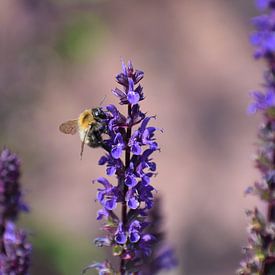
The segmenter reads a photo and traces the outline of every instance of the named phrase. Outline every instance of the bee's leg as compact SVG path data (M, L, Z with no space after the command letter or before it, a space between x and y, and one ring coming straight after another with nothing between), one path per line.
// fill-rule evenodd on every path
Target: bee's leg
M100 147L101 147L107 151L110 152L110 146L107 145L102 138L102 134L106 132L106 126L101 123L96 123L91 126L91 127L88 134L89 141L88 145L93 148Z
M88 134L89 138L89 146L92 147L100 147L102 142L102 131L100 129L100 125L96 124L93 124L90 129Z

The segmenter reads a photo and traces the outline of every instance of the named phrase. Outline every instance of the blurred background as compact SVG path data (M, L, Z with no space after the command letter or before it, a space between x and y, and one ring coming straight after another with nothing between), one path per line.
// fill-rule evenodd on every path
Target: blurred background
M92 186L91 181L104 173L104 168L96 165L102 153L100 149L86 148L81 162L79 157L80 143L78 136L65 136L57 130L61 122L77 117L84 108L97 106L106 94L105 104L117 102L110 92L116 85L114 77L120 70L120 59L132 60L135 67L145 72L143 83L146 100L142 102L142 110L157 116L157 126L166 130L158 136L162 152L155 156L159 173L154 183L162 197L162 206L168 242L175 248L180 264L178 269L168 274L199 275L233 275L242 257L240 248L247 243L245 209L261 204L250 197L246 198L242 192L260 176L253 166L257 128L260 121L258 116L247 116L246 109L250 101L248 92L260 87L263 64L252 60L252 49L247 38L252 29L249 19L257 14L252 0L123 0L2 0L0 10L0 146L5 145L20 155L23 163L22 183L26 192L26 200L31 207L31 214L21 216L21 225L31 230L34 249L32 274L46 275L77 275L89 262L105 259L105 250L95 249L92 240L101 233L95 218L99 205L95 202L96 186Z

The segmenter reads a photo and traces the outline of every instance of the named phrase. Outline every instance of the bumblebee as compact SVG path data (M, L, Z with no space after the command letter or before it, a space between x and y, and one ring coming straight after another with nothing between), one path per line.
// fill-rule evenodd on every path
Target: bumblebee
M84 144L85 144L93 148L100 147L104 147L103 138L103 134L107 132L107 125L106 121L107 117L105 113L102 108L98 107L97 108L87 109L82 112L77 119L67 121L63 123L58 127L60 131L65 134L71 134L73 135L79 132L81 143L81 150L80 154L82 158L84 148Z

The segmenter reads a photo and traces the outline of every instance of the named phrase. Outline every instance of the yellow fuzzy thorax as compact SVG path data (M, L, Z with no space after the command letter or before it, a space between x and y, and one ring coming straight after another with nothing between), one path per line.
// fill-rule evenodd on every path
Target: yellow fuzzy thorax
M90 109L86 109L88 110L84 110L79 116L78 121L78 126L80 131L83 130L87 130L92 123L95 122L95 121L92 114Z

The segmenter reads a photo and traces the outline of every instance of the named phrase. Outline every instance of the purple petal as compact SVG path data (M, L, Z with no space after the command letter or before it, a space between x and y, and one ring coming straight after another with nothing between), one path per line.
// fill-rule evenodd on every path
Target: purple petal
M104 196L106 192L99 191L97 194L97 200L101 203L105 202L104 201Z
M138 231L132 231L130 234L129 238L131 243L137 243L140 239L140 235Z
M112 93L116 96L121 99L126 98L126 94L122 91L117 88L116 88L112 90Z
M137 185L137 181L135 177L132 175L130 175L126 177L125 183L128 187L132 187L131 188Z
M124 62L123 60L121 61L122 65L121 63L122 67L122 71L125 76L127 76L127 67Z
M151 144L150 142L150 149L154 150L158 150L159 148L158 149L158 144L156 142L152 142Z
M141 126L140 126L139 130L142 134L144 132L151 118L155 118L153 117L146 117L142 122Z
M117 204L116 199L114 196L112 199L106 200L105 204L105 208L108 210L112 210L116 208Z
M148 242L156 239L150 234L145 234L142 238L143 241Z
M129 199L127 203L129 208L131 209L135 209L134 210L138 208L139 206L139 202L133 197Z
M135 84L137 84L144 76L144 72L139 70L135 70Z
M118 233L115 237L115 241L119 244L125 244L127 240L126 234L124 233Z
M133 105L138 103L140 99L140 98L139 94L133 91L129 91L127 95L127 100L128 98L129 103Z
M141 228L141 224L138 220L134 220L130 225L129 228L130 232L132 230L136 230Z
M108 157L104 156L103 156L99 159L98 163L99 165L103 165L108 161Z
M150 170L154 172L155 170L156 172L156 163L152 162L151 162L147 164L149 165L148 166Z
M141 155L142 151L142 149L140 145L136 142L132 145L131 150L134 155Z
M123 150L122 151L122 146L114 146L116 147L112 148L111 153L112 157L116 159L119 159L121 155Z
M259 9L263 9L262 10L268 7L270 0L257 0L256 3Z
M105 188L106 189L113 187L112 186L110 183L107 179L103 177L99 177L97 180L98 183L102 184Z
M142 177L142 182L144 186L146 186L150 184L150 177L145 175Z
M126 87L128 86L128 80L127 76L126 76L122 73L121 73L117 75L116 78L117 82L122 85Z
M118 111L115 105L111 104L107 106L106 105L106 109L114 115L112 116L116 116L118 113Z
M107 168L106 171L107 175L110 176L114 175L116 171L116 168L113 166L111 166Z
M104 217L108 217L109 216L108 211L105 210L105 209L102 209L98 210L97 214L97 218L95 219L100 220Z
M123 138L121 134L122 133L117 133L114 140L114 143L119 144L124 144Z

